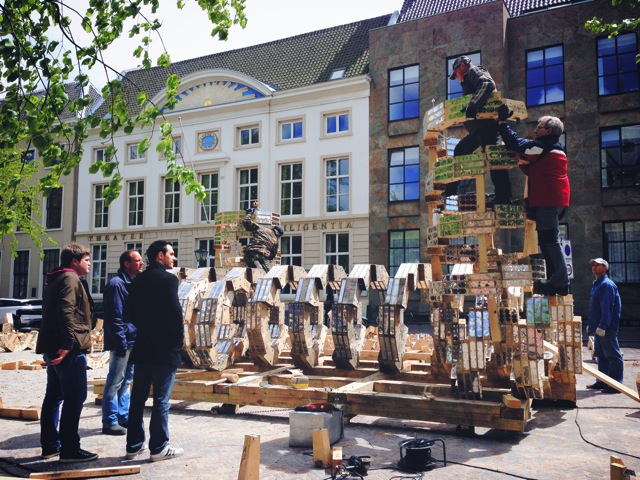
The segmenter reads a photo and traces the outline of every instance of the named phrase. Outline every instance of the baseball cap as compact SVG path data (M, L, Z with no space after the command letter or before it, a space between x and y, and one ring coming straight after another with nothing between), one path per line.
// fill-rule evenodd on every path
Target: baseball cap
M450 78L452 80L456 78L455 73L456 69L462 64L467 64L471 63L471 61L469 57L465 55L457 58L456 59L453 64L452 71Z
M609 263L605 260L602 258L594 258L596 259L591 259L589 260L589 264L591 264L595 263L603 265L608 269L609 267Z

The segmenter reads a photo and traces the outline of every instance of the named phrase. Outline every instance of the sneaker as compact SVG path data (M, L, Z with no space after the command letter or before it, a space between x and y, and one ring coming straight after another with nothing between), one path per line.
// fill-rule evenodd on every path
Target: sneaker
M184 452L184 449L171 446L170 444L167 444L164 449L160 452L156 454L150 454L150 462L155 462L169 459L181 456Z
M94 453L81 449L69 455L67 454L60 454L59 462L64 463L76 463L92 461L98 459L98 454Z
M41 457L44 459L49 459L60 455L60 450L59 446L57 446L53 448L43 448L42 450Z
M131 460L137 457L147 449L145 442L143 444L137 451L133 452L127 452L126 455L126 459Z
M128 430L124 427L117 424L115 424L110 426L102 428L102 433L107 435L118 436L126 435L127 431Z

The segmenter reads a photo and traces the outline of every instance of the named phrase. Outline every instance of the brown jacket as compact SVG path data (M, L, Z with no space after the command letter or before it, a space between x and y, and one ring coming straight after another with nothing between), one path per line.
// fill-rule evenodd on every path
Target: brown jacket
M43 315L35 353L44 353L55 354L59 349L79 351L87 351L90 347L91 313L88 295L83 286L80 278L73 270L66 268L59 268L47 274L48 285L45 290L43 301Z

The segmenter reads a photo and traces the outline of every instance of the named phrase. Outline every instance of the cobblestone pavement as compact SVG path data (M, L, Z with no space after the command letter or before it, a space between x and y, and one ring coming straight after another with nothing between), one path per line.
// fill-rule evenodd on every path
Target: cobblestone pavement
M357 416L345 427L343 439L336 444L343 447L343 457L370 455L371 465L367 478L373 480L408 478L477 479L525 478L532 479L609 479L611 455L620 456L628 468L640 473L638 441L640 428L640 404L622 394L605 394L584 388L594 380L588 375L579 375L577 408L560 403L549 406L534 405L532 418L523 434L476 427L475 432L457 432L456 425L400 420L379 417ZM211 415L212 404L173 401L170 417L171 442L186 449L183 457L151 464L147 458L131 461L124 460L124 438L101 435L101 411L90 388L80 424L82 448L100 453L99 460L85 464L60 464L40 459L39 422L0 419L0 466L5 473L26 477L32 471L55 471L82 468L140 465L142 473L119 478L146 479L172 479L176 478L225 480L237 478L245 434L260 435L260 480L330 479L330 472L313 467L311 448L289 448L289 410L272 408L242 407L237 415ZM45 370L0 371L0 394L6 406L40 405L45 386ZM443 465L444 452L438 441L432 448L432 458L437 460L435 468L423 475L398 471L397 464L400 458L399 442L412 438L444 440L448 465ZM640 348L623 348L625 355L625 384L635 390L636 375L640 370ZM35 353L26 351L18 353L0 353L0 362L39 359ZM106 376L106 368L88 371L90 378ZM584 347L585 358L590 358L590 352Z

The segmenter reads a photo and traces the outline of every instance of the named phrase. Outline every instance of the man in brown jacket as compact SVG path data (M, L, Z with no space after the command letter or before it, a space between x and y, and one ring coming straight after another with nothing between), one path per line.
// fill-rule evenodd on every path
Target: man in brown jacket
M91 313L88 295L79 277L89 273L91 264L89 249L73 241L65 246L61 253L61 266L46 274L47 283L43 300L43 315L35 353L42 353L47 366L47 385L40 418L42 457L48 459L59 455L61 462L84 462L97 459L98 455L81 449L78 431L79 421L87 393L87 361L86 352L90 347Z

